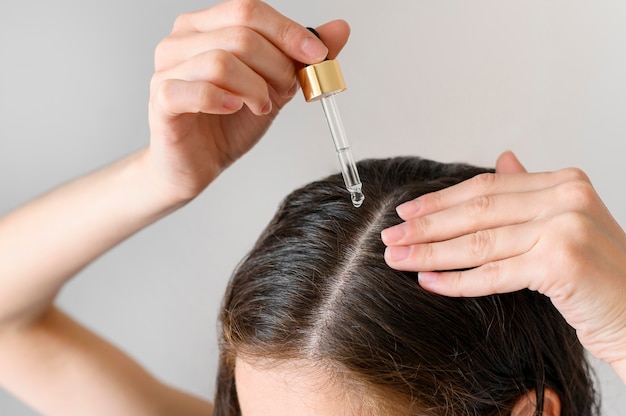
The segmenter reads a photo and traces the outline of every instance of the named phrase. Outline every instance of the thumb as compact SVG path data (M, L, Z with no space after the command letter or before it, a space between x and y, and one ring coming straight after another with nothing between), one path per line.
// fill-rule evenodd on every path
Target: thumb
M319 34L321 39L327 47L329 51L328 55L328 59L335 59L341 50L345 45L348 39L350 32L350 28L347 22L343 20L334 20L316 28L316 29Z
M499 156L496 162L496 173L520 173L527 172L525 168L517 158L512 151L506 151Z

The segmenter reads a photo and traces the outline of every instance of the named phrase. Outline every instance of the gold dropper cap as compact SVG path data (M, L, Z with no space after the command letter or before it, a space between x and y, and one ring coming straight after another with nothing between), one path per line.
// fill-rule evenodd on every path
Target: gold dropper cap
M317 64L308 65L298 71L297 75L306 101L309 102L340 93L347 89L338 61L334 60L326 60Z

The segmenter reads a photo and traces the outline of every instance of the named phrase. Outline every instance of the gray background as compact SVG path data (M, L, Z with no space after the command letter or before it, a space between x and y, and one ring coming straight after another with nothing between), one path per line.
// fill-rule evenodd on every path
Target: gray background
M340 60L350 90L337 98L356 158L413 154L444 161L462 161L491 166L501 151L513 148L530 170L552 170L573 165L583 168L590 176L599 193L623 227L626 222L624 159L626 148L626 2L573 0L508 2L479 0L380 2L357 0L314 1L272 0L272 6L305 25L316 25L336 17L348 20L354 32ZM193 203L115 248L81 273L62 293L58 302L74 316L126 350L160 378L208 398L212 396L217 355L215 322L220 299L232 269L252 244L284 195L294 188L339 169L320 105L306 103L297 95L260 144L224 174ZM0 10L0 213L6 212L46 190L147 145L146 107L153 49L159 40L167 35L177 14L213 5L208 1L80 1L2 0ZM597 362L606 415L621 415L626 405L626 389L606 365ZM34 414L5 393L0 393L0 414L24 416Z

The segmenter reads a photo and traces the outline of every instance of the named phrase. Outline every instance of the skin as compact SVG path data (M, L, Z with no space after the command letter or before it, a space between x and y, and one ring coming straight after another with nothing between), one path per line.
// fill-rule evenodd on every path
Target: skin
M346 416L362 414L355 409L351 409L349 405L350 401L339 386L335 386L323 372L310 363L303 361L292 360L281 362L268 362L260 363L256 360L245 361L237 356L235 371L237 392L241 409L243 416L289 416L293 415L310 416Z
M381 232L382 240L387 246L384 259L392 268L419 272L419 282L425 289L448 296L479 296L528 288L547 295L569 323L574 327L581 342L593 355L609 363L626 384L626 235L597 195L587 176L577 168L545 173L528 173L512 153L506 152L497 162L496 174L486 174L441 191L426 195L398 206L397 211L404 222ZM434 272L469 268L465 271Z
M225 169L253 146L260 139L280 110L296 94L295 72L301 63L313 63L336 56L347 40L350 30L344 21L334 21L318 27L323 43L302 26L281 15L266 4L256 0L230 0L208 9L182 15L176 20L171 34L160 43L155 54L155 71L150 84L149 120L151 136L149 146L105 168L60 187L0 218L0 385L44 415L141 416L175 415L190 416L210 414L212 407L210 403L168 386L156 379L124 353L66 315L53 305L56 295L73 276L105 252L138 231L183 206L198 195Z

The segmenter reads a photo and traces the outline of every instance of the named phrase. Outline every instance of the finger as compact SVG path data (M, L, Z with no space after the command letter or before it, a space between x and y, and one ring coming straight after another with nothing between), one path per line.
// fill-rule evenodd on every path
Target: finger
M496 173L518 173L527 172L527 171L512 151L506 151L499 156L496 162Z
M501 293L508 293L527 288L532 289L534 285L531 280L534 276L532 271L527 271L527 266L529 262L528 256L519 256L503 260L491 262L479 267L470 270L445 272L419 272L418 281L423 288L429 291L443 295L455 297L475 297Z
M518 256L528 252L536 245L541 235L541 231L546 221L508 226L478 231L445 241L430 243L416 244L408 246L389 246L385 251L385 259L388 265L396 270L417 271L450 270L472 268L491 262Z
M406 245L446 240L477 231L528 222L541 218L548 218L564 212L594 213L600 218L605 218L604 212L605 208L588 180L578 179L574 180L564 180L550 187L548 182L543 189L524 192L517 192L481 195L459 203L448 208L410 218L404 222L381 231L381 239L387 245ZM568 170L561 172L552 178L583 178L584 173L576 170ZM500 175L505 177L510 175Z
M381 239L387 245L406 245L446 240L476 231L523 223L531 221L542 215L547 215L554 209L560 209L560 205L551 203L552 195L552 188L539 191L479 196L446 209L422 216L416 217L381 231Z
M153 83L158 84L161 80L172 79L178 79L188 81L204 81L241 98L254 114L267 114L271 109L271 102L267 83L262 77L232 54L223 50L210 50L194 57L172 69L155 75Z
M317 27L316 30L329 51L327 57L329 59L335 59L345 45L350 34L350 28L347 22L340 20L335 20Z
M257 32L245 27L230 27L210 32L192 32L166 38L159 44L155 53L155 66L158 72L168 70L210 50L224 50L229 52L247 65L262 77L280 94L289 95L292 88L296 83L294 62Z
M174 26L173 33L188 31L207 32L227 27L238 26L248 27L263 35L267 39L275 45L288 56L296 61L308 64L316 63L325 59L329 51L322 41L301 25L282 15L264 2L252 0L237 0L221 3L211 8L181 15L177 20Z
M400 217L405 220L442 210L463 202L480 196L504 193L529 192L546 188L568 181L588 181L587 176L581 170L571 168L554 172L498 174L488 173L481 174L455 185L442 190L424 195L414 200L399 205L396 209Z
M229 114L239 110L243 104L243 100L239 97L232 94L210 83L201 81L186 81L173 79L175 80L167 80L161 84L155 92L155 98L152 105L157 112L169 118L172 118L187 113L196 113Z

